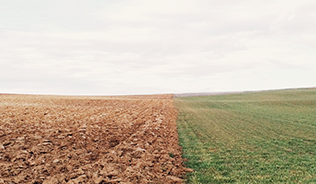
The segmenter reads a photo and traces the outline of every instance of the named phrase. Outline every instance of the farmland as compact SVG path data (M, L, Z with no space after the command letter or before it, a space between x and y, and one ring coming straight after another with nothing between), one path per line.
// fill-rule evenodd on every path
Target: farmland
M179 109L178 122L178 128L180 144L183 147L184 157L189 159L186 163L188 167L196 171L188 174L189 178L188 183L316 183L316 89L294 89L292 90L282 90L258 92L212 96L196 97L174 98L175 106Z
M173 105L172 95L133 96L117 97L96 97L17 95L0 95L0 183L41 183L46 184L71 183L183 183L181 178L189 169L184 168L181 153L181 148L178 144L178 137L176 123L177 112Z

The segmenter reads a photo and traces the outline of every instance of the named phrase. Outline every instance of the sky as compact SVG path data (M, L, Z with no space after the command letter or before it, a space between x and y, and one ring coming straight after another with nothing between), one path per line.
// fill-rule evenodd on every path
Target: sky
M44 0L0 0L0 93L79 95L111 95L210 92L264 90L316 86L316 0L158 0Z

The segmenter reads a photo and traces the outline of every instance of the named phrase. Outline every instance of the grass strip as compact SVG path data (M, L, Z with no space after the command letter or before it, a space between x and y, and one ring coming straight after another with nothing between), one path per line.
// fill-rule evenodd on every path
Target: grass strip
M188 174L188 183L316 183L316 89L297 89L293 90L282 90L213 96L197 97L174 98L175 106L179 109L178 122L178 128L180 144L183 148L183 157L189 159L186 163L188 167L194 169L196 172Z

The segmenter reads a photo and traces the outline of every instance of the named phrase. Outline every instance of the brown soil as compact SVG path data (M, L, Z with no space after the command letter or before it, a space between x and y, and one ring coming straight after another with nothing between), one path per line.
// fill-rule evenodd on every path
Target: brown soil
M178 136L176 126L176 120L177 112L173 105L172 95L139 96L111 97L76 97L54 96L20 95L0 95L0 183L32 183L36 184L81 183L182 183L182 177L192 170L184 168L181 153L181 148L178 144Z

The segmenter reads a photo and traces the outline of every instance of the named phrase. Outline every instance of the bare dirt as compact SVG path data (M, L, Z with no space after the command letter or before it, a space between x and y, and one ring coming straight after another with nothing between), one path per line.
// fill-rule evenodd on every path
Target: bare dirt
M172 95L109 97L78 97L23 95L0 95L0 183L31 183L38 184L77 183L90 183L94 184L105 183L182 183L185 173L193 171L184 167L181 155L181 148L178 144L178 137L176 123L177 112L173 105Z

